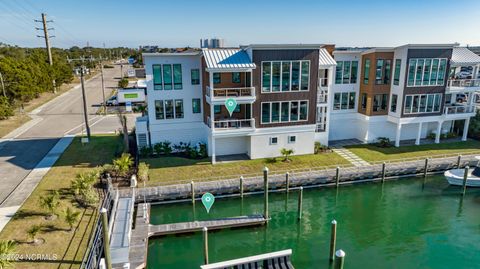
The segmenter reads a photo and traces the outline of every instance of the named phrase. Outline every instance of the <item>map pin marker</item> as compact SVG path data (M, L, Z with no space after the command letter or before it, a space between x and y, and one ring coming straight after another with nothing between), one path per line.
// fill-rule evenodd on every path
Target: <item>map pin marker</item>
M206 192L202 197L202 202L207 211L208 214L215 201L215 196L210 193Z
M230 115L231 116L237 105L237 104L236 100L232 98L228 98L225 102L225 106L227 109Z

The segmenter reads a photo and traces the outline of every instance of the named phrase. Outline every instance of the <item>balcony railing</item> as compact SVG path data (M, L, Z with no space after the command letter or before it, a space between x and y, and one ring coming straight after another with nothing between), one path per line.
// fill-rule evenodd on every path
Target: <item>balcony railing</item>
M328 87L328 79L326 78L319 78L319 86L322 87Z
M455 106L445 106L444 110L444 114L446 115L457 114L471 113L475 113L475 106L468 106L459 105Z
M211 88L207 86L207 96L212 97L226 98L233 97L233 98L238 97L255 97L255 88L253 87L248 87L226 88Z
M452 80L448 80L447 85L449 87L480 87L480 79L456 79Z
M327 103L328 99L328 94L326 93L319 93L321 92L317 93L317 103Z
M250 128L254 128L255 126L255 119L236 119L220 120L216 120L212 122L210 117L207 118L208 125L211 129L212 123L213 125L215 130L226 130L231 129Z

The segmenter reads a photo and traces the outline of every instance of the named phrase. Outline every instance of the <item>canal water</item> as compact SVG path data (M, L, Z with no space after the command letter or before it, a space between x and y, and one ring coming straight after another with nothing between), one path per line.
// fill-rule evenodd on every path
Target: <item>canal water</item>
M337 249L342 248L346 253L345 268L480 268L480 190L469 189L465 198L461 199L460 188L449 186L443 176L434 176L426 179L420 178L403 179L384 183L360 184L340 187L338 191L333 188L309 189L304 191L302 221L297 221L297 209L298 191L292 191L288 194L282 193L271 193L269 197L271 221L265 226L253 228L240 228L209 232L210 263L292 248L293 252L292 260L294 267L300 269L329 268L328 258L331 220L337 219ZM211 219L263 213L263 195L256 195L239 198L217 199L209 215L198 200L195 207L188 203L152 206L151 223L158 224ZM159 237L149 240L148 257L148 268L199 268L203 259L202 233L193 233L184 235Z

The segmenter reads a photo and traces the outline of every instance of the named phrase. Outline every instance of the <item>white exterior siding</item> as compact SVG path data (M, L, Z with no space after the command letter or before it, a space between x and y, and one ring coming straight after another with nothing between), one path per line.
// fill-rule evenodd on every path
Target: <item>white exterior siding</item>
M248 136L241 136L237 137L231 137L219 138L215 138L216 148L216 155L219 156L223 155L242 154L248 154L249 149L248 147L250 143L249 144L250 137Z
M294 155L314 154L314 148L315 134L314 129L310 131L300 132L285 132L281 133L261 134L256 134L251 136L250 156L252 159L263 158L275 157L282 156L280 152L282 148L290 149L294 149ZM288 136L296 136L296 140L295 143L288 143ZM277 137L277 145L270 145L270 138Z
M178 54L174 55L145 55L144 57L148 98L148 107L149 123L151 138L151 144L153 145L160 142L169 141L173 144L177 144L181 142L195 144L199 142L206 143L207 139L206 127L203 122L203 101L201 101L201 113L193 113L192 99L198 99L202 100L202 90L201 75L199 85L192 85L191 80L191 69L201 69L200 54ZM182 89L178 90L154 90L152 64L180 64L182 72ZM183 100L184 117L180 119L165 119L157 120L155 113L155 100Z

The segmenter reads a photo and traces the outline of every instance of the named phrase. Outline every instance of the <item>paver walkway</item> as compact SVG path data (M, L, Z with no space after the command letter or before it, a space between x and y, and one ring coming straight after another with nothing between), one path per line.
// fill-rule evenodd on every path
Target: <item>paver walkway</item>
M346 145L350 145L361 144L361 141L354 139L351 139L347 140L331 141L329 144L333 151L341 156L353 164L353 165L357 167L366 166L370 165L370 164L349 150L343 147Z

